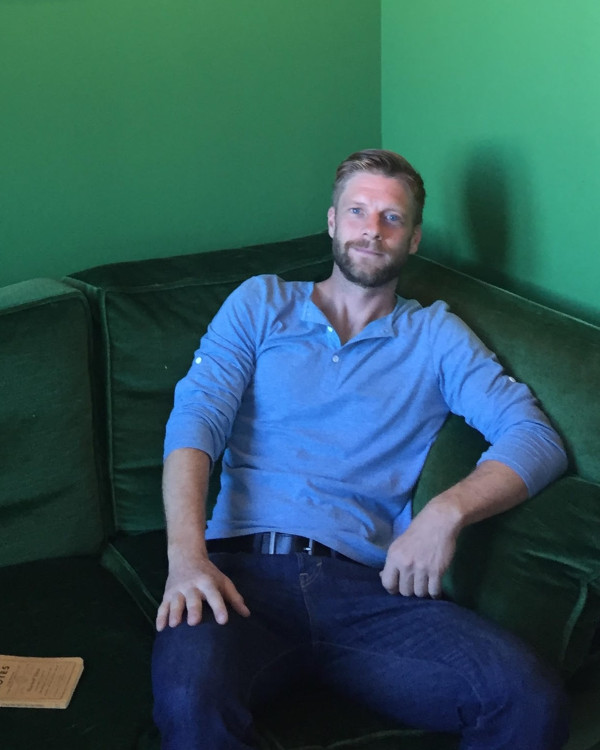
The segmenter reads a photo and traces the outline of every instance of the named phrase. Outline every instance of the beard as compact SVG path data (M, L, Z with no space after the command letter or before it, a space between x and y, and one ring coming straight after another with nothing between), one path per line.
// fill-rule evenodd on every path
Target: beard
M350 241L342 243L335 234L332 240L333 259L343 275L348 281L366 289L372 289L388 285L392 281L396 280L405 264L408 257L406 253L401 253L395 258L388 259L384 265L371 269L364 268L350 258L350 247L374 247L375 251L380 251L380 246L376 243L366 243L362 241Z

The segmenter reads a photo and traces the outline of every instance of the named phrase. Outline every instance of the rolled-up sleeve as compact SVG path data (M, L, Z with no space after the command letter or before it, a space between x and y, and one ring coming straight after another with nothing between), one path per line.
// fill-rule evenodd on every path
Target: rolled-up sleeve
M483 454L479 461L496 460L510 467L522 478L531 497L563 473L567 467L567 459L562 442L528 387L507 374L495 356L459 318L448 312L445 303L435 303L438 307L432 319L431 338L431 349L441 391L451 411L464 417L468 424L479 430L491 445Z
M226 300L212 321L201 340L188 373L176 386L173 408L167 423L164 447L164 459L173 451L180 448L195 448L205 451L214 462L223 451L237 413L244 392L253 375L255 366L256 336L254 321L261 305L254 280L250 279L235 290Z

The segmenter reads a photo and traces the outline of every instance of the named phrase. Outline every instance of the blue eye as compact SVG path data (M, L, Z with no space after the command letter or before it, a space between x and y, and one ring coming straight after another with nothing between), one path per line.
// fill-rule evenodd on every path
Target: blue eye
M401 223L402 220L400 216L396 214L388 214L386 217L387 220L392 223Z
M350 213L357 215L361 212L361 209L357 207L351 207L350 209Z

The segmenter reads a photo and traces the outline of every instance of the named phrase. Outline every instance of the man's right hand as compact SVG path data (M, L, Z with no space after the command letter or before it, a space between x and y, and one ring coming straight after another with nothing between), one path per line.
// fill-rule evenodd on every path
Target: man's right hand
M175 627L183 621L185 612L187 611L187 624L196 625L202 621L203 602L207 603L212 610L216 621L220 624L225 624L228 620L227 604L245 618L251 614L242 597L231 580L218 569L210 560L207 558L195 564L175 567L171 567L166 584L162 602L157 612L156 629L161 632L166 626Z

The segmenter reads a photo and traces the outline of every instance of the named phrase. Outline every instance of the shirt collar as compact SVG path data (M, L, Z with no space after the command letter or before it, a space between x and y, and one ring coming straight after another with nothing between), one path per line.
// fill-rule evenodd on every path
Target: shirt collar
M350 344L360 340L376 338L390 338L396 336L396 320L400 311L406 300L396 295L396 304L391 313L368 324L362 332L346 343ZM314 303L311 298L312 286L303 306L301 317L303 321L326 327L330 327L331 323L324 314Z

